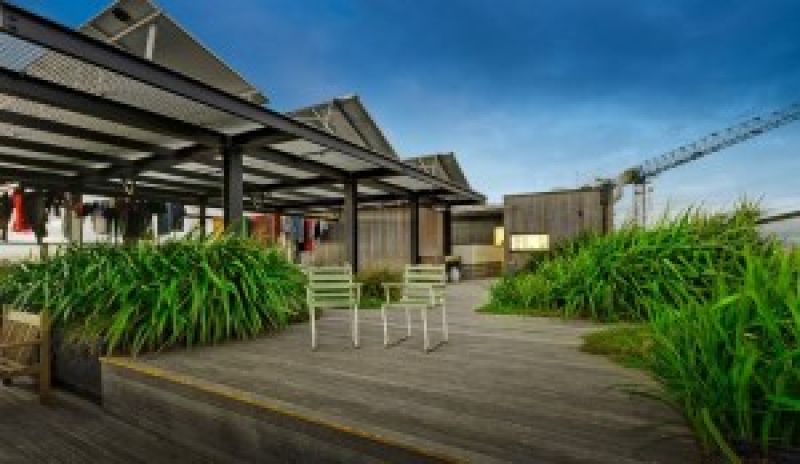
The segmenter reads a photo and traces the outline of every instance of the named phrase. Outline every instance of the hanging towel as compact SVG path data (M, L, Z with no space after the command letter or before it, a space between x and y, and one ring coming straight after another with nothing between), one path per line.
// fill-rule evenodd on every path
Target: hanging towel
M14 217L13 232L31 232L30 224L26 223L26 218L24 201L23 192L20 188L14 191L12 200L14 211Z

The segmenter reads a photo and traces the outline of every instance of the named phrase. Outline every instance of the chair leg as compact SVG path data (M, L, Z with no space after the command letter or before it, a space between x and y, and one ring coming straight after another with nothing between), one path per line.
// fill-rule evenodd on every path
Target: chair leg
M353 343L355 348L359 348L359 333L358 308L358 304L355 304L353 311L353 322L352 320L353 328Z
M430 349L428 330L427 307L423 307L422 312L423 333L424 347L424 351L428 352Z
M442 308L441 306L442 314L442 327L443 339L446 343L447 342L449 338L446 309L446 304L442 302Z
M309 306L310 320L311 330L312 346L312 350L316 350L317 348L316 320L315 315L315 310L313 306Z
M384 345L385 349L389 345L388 338L388 327L386 309L385 305L381 305L381 313L383 325Z
M407 337L410 338L412 329L411 328L411 318L410 311L408 307L405 307L405 311L407 327Z

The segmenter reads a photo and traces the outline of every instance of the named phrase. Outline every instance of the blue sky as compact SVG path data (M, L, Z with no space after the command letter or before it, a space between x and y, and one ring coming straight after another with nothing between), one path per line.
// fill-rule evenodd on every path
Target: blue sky
M611 176L642 160L750 116L800 101L800 2L793 0L652 0L304 0L161 0L156 3L271 97L273 109L288 110L339 95L358 93L399 152L408 155L455 150L473 186L498 202L507 193L575 186L601 176ZM653 208L681 207L694 202L722 209L743 195L761 199L770 210L800 209L800 122L660 176L654 183ZM109 2L94 0L24 0L17 3L68 25L77 26ZM620 215L629 209L622 203Z

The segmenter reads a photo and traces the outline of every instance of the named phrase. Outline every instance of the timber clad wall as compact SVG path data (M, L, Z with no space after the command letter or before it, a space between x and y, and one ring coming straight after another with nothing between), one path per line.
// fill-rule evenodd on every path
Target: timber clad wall
M504 215L506 238L505 244L507 265L512 269L518 268L526 263L532 252L513 252L510 249L512 234L549 234L551 248L564 240L576 237L586 232L605 233L613 228L613 216L611 204L611 190L604 188L587 188L585 189L530 194L508 195L504 197L505 210Z
M453 245L492 245L494 242L494 231L497 226L503 226L502 214L497 217L462 217L454 215L452 226L452 237Z
M406 207L388 207L380 209L363 209L359 211L358 230L359 266L362 271L373 269L391 269L400 270L410 262L410 210ZM420 210L420 254L423 263L442 263L443 218L441 212L423 206ZM319 244L312 254L310 265L332 265L344 263L343 228L340 223L335 223L328 240Z

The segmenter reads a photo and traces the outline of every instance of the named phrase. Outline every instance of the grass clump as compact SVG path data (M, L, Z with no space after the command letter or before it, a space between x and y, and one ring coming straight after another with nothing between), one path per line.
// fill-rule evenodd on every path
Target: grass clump
M77 339L91 341L101 338L106 341L109 353L119 351L133 353L157 350L179 345L189 346L216 343L231 339L243 339L285 326L292 318L305 318L304 295L305 280L301 271L276 250L266 249L246 239L232 235L213 240L191 238L158 244L144 243L128 246L110 246L74 247L44 262L19 264L0 283L0 299L29 310L49 309L55 323L64 327Z
M366 309L379 309L385 301L385 292L382 284L402 282L403 277L402 272L389 269L373 269L360 272L356 275L356 281L362 284L362 289L361 299L359 303L359 308ZM391 290L391 297L395 299L399 297L399 293L400 289L396 288Z
M613 360L627 367L638 368L645 368L651 356L653 347L653 340L652 331L648 325L644 324L616 326L590 333L584 336L581 350L588 353L602 355L609 357Z
M707 298L714 282L719 278L736 281L741 279L742 249L766 246L755 229L759 210L750 204L743 204L732 215L708 215L692 208L673 220L665 218L651 229L630 226L606 235L584 237L562 245L544 259L538 258L524 271L502 278L492 289L487 310L500 313L519 312L524 313L531 308L554 308L565 317L583 317L603 321L645 321L651 301L675 305L688 298Z
M648 367L664 385L664 398L683 411L704 445L721 449L733 461L737 450L758 449L761 456L769 456L773 450L789 447L800 447L800 252L787 253L776 248L770 254L745 252L745 262L742 266L743 282L733 285L719 278L709 299L692 298L679 308L657 307L653 309L650 324L654 343Z

